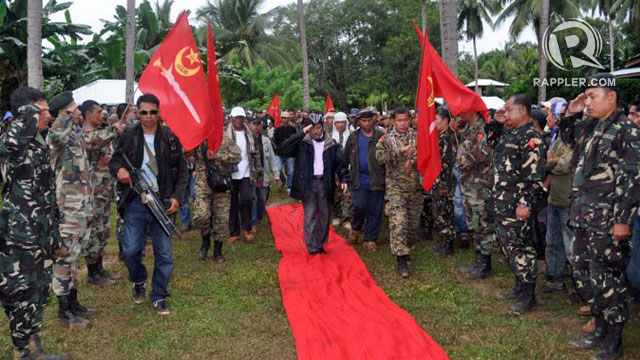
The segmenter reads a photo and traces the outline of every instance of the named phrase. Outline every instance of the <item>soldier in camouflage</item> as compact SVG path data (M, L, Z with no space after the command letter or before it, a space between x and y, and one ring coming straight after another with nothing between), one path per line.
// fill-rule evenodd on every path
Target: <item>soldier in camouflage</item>
M532 201L544 192L545 162L546 156L542 138L533 125L531 118L531 103L527 95L520 94L510 97L504 108L495 113L497 123L504 123L504 130L501 141L496 144L493 156L491 212L494 216L494 228L498 241L507 257L517 282L512 290L505 294L500 294L497 298L502 300L519 299L510 309L511 313L518 314L531 310L535 305L535 288L537 276L537 266L536 253L533 243L532 222L534 214L532 212Z
M484 278L492 275L491 256L493 245L493 233L489 215L485 208L485 203L489 197L489 181L491 174L491 164L492 150L489 144L484 122L479 112L465 113L458 116L458 122L466 124L461 133L462 141L460 145L460 151L457 157L457 164L460 171L460 185L465 211L465 217L469 231L472 235L476 256L475 262L472 266L459 269L459 273L466 275L467 279L475 280Z
M195 190L196 196L194 204L194 221L200 230L202 238L202 244L198 254L199 260L205 260L210 247L211 235L214 239L214 260L219 263L225 262L222 251L223 240L228 238L229 233L230 189L222 192L216 192L208 185L206 169L207 161L216 166L219 172L223 174L230 174L230 168L241 160L241 150L228 136L223 136L222 142L218 150L215 154L208 148L208 142L203 143L198 149L195 162L196 178Z
M640 199L640 129L618 109L619 92L612 74L602 74L588 80L588 85L585 92L572 101L559 125L567 144L573 147L577 138L582 145L574 148L574 156L577 152L577 163L573 181L573 200L569 215L569 225L576 229L576 242L586 242L590 263L589 268L593 298L592 310L596 325L595 331L579 341L572 341L572 345L582 348L601 347L593 359L614 359L622 355L622 334L624 326L630 317L626 299L628 291L624 273L630 258L630 227ZM587 106L587 120L578 119Z
M390 232L390 245L392 254L397 257L397 273L404 278L409 276L408 264L410 249L410 244L416 240L420 214L420 204L423 199L420 190L420 175L416 167L417 157L417 145L416 132L410 127L411 121L409 111L405 108L397 108L394 113L394 129L379 139L376 145L376 160L380 166L385 165L386 187L386 195L389 200L388 209L390 216L389 222Z
M438 231L442 240L433 252L436 254L445 256L453 254L453 241L455 234L454 212L453 205L453 196L457 182L453 170L456 159L456 142L453 131L449 128L450 116L448 110L440 109L436 116L436 124L439 135L439 143L441 162L441 171L430 191L431 201L431 212L435 221L435 227Z
M50 165L49 148L43 136L51 117L44 93L38 90L26 87L15 90L11 97L12 111L19 116L8 128L0 143L0 156L5 157L7 167L2 195L3 205L0 218L0 300L7 316L14 352L13 359L69 359L68 355L56 356L45 352L42 348L39 336L41 331L43 310L49 294L54 255L68 255L63 246L58 227L58 215L56 207L55 184L54 175Z
M77 262L88 244L94 212L93 189L87 155L79 125L80 113L70 91L65 91L51 99L51 114L57 117L46 138L51 150L51 163L55 173L57 205L61 212L60 231L65 247L69 250L70 256L56 261L53 270L53 291L57 295L59 305L58 320L65 325L80 327L89 327L91 322L83 317L93 311L82 306L77 302L78 276L78 267Z
M121 277L108 273L103 266L103 252L111 233L111 207L114 191L114 183L108 168L111 157L111 144L119 134L120 123L116 122L113 127L103 123L103 119L101 115L101 108L97 102L89 100L83 103L81 109L82 116L85 121L82 134L83 140L85 144L89 163L93 188L94 208L95 215L92 224L88 244L84 247L85 251L84 256L86 260L88 269L88 283L100 285L115 285L115 280Z

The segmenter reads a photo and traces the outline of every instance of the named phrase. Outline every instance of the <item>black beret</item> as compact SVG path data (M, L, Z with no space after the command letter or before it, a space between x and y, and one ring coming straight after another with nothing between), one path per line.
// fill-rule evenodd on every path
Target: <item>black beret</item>
M57 117L60 110L61 110L74 100L73 97L73 93L70 91L65 91L52 98L49 103L50 111L53 117Z
M613 74L609 73L600 73L586 79L586 83L584 87L584 90L592 88L601 88L615 90L619 90L617 83L617 78Z

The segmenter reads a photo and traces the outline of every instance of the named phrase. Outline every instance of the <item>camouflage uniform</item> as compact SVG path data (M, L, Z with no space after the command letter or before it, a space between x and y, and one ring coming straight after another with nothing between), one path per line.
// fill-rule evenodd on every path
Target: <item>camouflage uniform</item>
M492 207L491 212L495 215L494 222L495 232L499 242L508 258L510 267L521 284L535 284L537 276L537 268L536 253L533 243L532 223L533 211L528 219L523 221L516 218L516 209L520 201L527 201L531 210L531 205L536 197L544 191L545 161L546 157L542 139L531 122L517 128L505 130L503 139L496 146L493 159L492 185Z
M569 223L576 231L574 250L582 244L586 244L586 254L575 253L577 267L586 262L579 259L583 256L588 256L593 299L592 312L597 317L602 317L610 325L622 325L629 320L629 312L626 298L628 290L624 276L624 272L630 257L630 241L613 241L612 230L614 224L630 224L637 208L640 197L640 129L623 114L616 112L605 120L590 119L580 120L576 117L561 119L559 126L565 143L574 149L574 157L577 163L573 183L573 200L569 215Z
M493 238L489 215L485 208L485 202L490 197L489 180L491 176L491 164L492 150L488 144L487 134L485 130L485 123L481 117L472 125L468 125L462 132L462 141L460 145L460 158L458 162L460 173L460 184L465 210L465 215L469 231L472 233L475 250L485 256L490 256L493 246Z
M201 235L206 236L213 234L214 240L221 241L229 237L229 228L230 190L218 193L213 191L209 186L207 182L205 167L205 161L209 161L204 158L201 150L196 152L196 160L195 164L196 174L196 181L195 186L196 198L194 204L194 222L199 227ZM214 163L222 173L229 173L231 165L236 164L241 160L241 152L239 148L228 136L224 136L222 143L215 156ZM206 142L203 146L207 146Z
M56 178L56 191L57 205L61 212L60 231L64 244L70 253L69 257L58 259L54 266L53 292L59 296L66 296L72 288L77 288L77 262L88 243L91 230L91 224L94 214L93 186L92 186L88 160L81 133L76 133L73 129L72 117L62 112L52 125L47 138L47 142L51 149L51 162Z
M417 240L417 229L419 224L420 210L422 199L420 180L420 175L416 167L417 158L415 154L411 159L400 149L408 145L416 146L416 132L411 128L406 134L399 134L395 130L381 137L376 145L376 161L381 165L385 165L386 187L386 195L389 200L388 209L390 216L389 222L390 232L390 245L392 254L399 256L409 255L411 244ZM405 169L405 165L410 160L414 161L408 173Z
M101 130L85 125L82 136L87 149L88 160L90 165L92 183L93 187L94 209L95 216L92 222L90 237L84 255L88 264L94 264L99 261L103 254L103 251L110 236L111 228L110 214L114 191L114 185L113 178L109 172L108 163L103 166L99 165L99 161L106 156L111 154L110 147L111 142L117 138L118 134L117 128L110 126Z
M48 298L51 282L51 271L53 264L53 249L60 247L62 243L58 226L54 177L50 164L49 149L41 132L38 132L37 126L40 109L32 105L26 105L19 110L19 117L8 127L6 136L0 144L0 156L7 156L6 163L8 167L5 186L3 190L3 207L0 218L0 298L9 320L10 333L14 347L20 352L27 349L30 338L41 331L43 308Z
M455 228L453 202L453 196L457 182L453 170L455 164L457 151L456 147L456 143L453 132L448 129L444 132L439 134L439 143L441 162L441 171L430 191L430 195L432 198L430 211L435 221L435 227L440 234L442 242L441 246L446 246L450 247L455 236Z

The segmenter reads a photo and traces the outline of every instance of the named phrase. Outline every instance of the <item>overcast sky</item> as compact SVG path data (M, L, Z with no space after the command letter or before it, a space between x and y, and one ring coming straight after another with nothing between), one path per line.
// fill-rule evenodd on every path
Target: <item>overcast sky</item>
M73 0L73 5L69 8L73 22L89 25L94 32L99 32L102 28L102 24L101 19L112 20L115 14L115 8L118 4L126 7L126 0ZM500 28L495 31L485 24L485 29L484 36L476 41L479 54L498 48L503 48L508 38L507 32L510 22L506 21ZM191 10L191 15L195 14L196 10L205 4L208 0L180 0L175 2L172 8L172 18L174 19L184 10ZM294 0L266 0L263 8L260 12L266 12L278 6L285 5L296 1ZM522 42L527 41L535 42L536 38L532 28L530 26L521 36L518 40ZM459 51L473 53L472 42L464 41L459 44ZM65 21L63 12L53 15L52 20L57 21ZM155 0L150 1L154 4Z

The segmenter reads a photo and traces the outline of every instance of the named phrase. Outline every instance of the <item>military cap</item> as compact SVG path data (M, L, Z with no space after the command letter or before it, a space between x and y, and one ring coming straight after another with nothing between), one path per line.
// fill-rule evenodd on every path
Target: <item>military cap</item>
M360 110L356 116L356 119L369 118L373 118L374 114L374 112L369 109L363 109L361 112Z
M74 100L73 97L73 93L70 91L65 91L52 98L50 102L49 101L50 113L56 118L60 110L61 110Z
M309 113L308 117L310 124L315 125L319 125L317 124L323 125L324 123L324 118L321 112L313 110Z
M353 108L350 110L349 117L356 117L358 115L359 111L359 109L355 108Z

